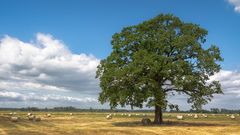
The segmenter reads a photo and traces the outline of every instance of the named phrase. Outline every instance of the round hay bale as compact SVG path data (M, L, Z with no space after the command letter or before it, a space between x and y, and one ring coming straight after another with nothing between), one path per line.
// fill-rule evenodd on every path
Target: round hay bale
M32 115L28 116L28 119L31 121L35 120L36 115L35 117L35 115Z
M198 119L198 115L196 113L194 116L194 119Z
M141 122L143 125L150 125L151 124L151 120L148 118L143 118Z
M131 114L128 114L129 117L131 117Z
M107 115L106 118L108 120L112 119L112 116L111 115Z
M11 121L14 122L16 122L20 119L17 117L11 117Z
M27 113L27 117L32 115L32 113Z
M230 116L231 119L235 119L235 116L233 115Z
M41 117L37 117L36 116L35 121L39 122L37 121L41 121Z
M72 113L68 114L72 116L74 114Z
M48 112L47 117L51 117L51 114L49 113Z
M177 115L176 118L177 116L177 120L183 120L183 115Z

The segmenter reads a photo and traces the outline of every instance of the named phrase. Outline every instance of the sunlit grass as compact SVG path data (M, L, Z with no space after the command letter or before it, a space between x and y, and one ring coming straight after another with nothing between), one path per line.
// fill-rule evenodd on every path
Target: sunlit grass
M240 116L236 116L236 119L233 120L225 115L208 115L208 118L204 118L199 115L201 118L195 119L192 117L185 116L183 120L176 120L176 114L164 114L164 118L165 124L161 125L162 126L157 125L143 126L140 122L143 117L141 113L137 116L133 112L131 117L127 116L122 116L121 113L116 113L116 116L113 115L113 119L108 120L104 117L109 113L95 113L87 112L73 113L72 117L69 113L61 112L51 112L51 117L45 117L46 112L34 112L34 115L40 116L43 119L39 122L29 121L26 116L27 112L17 112L16 116L20 117L20 120L17 122L11 122L9 119L9 112L0 112L0 135L26 135L30 134L39 135L52 135L56 134L87 135L125 135L129 134L136 135L155 135L157 134L164 135L168 134L173 135L213 135L240 135ZM147 117L151 118L153 120L153 113L147 113Z

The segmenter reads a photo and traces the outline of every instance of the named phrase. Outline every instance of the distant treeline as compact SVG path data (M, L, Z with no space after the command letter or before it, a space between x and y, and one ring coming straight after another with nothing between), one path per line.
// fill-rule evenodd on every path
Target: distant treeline
M107 109L96 109L92 108L86 109L77 108L70 106L68 107L62 107L46 108L39 108L35 107L19 108L0 108L0 111L35 111L52 112L61 112L59 111L64 112L153 112L153 110L135 110L119 109L113 109L115 110Z
M92 108L86 109L77 108L70 106L66 107L62 107L46 108L29 107L25 108L0 108L0 111L33 111L56 112L91 112L154 112L154 110L149 109L143 110L145 109L136 110L118 109L112 109L114 110L108 109L96 109ZM173 110L167 111L165 110L164 112L182 113L214 113L216 114L236 113L240 114L240 109L238 110L233 110L222 108L221 109L217 108L212 108L209 110L194 110L180 111Z
M193 109L186 111L178 111L172 110L168 112L175 112L190 113L208 113L221 114L232 113L236 113L240 114L240 109L233 110L229 109L221 108L222 109L216 108L212 108L209 110L203 110L205 109L199 110L191 110Z

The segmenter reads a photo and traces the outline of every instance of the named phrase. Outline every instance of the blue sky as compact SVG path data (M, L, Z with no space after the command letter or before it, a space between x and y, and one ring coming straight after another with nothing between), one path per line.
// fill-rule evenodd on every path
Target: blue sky
M184 21L198 24L209 31L208 42L210 44L217 44L221 49L225 62L222 64L224 69L240 69L240 64L236 62L239 55L238 50L240 50L238 34L240 30L238 26L240 22L240 15L233 11L233 6L229 4L227 0L201 0L196 1L188 0L171 0L167 1L163 0L144 0L140 1L136 0L123 0L119 1L105 0L101 1L97 0L73 0L69 1L65 0L53 0L49 1L45 0L40 1L22 0L24 1L10 0L3 0L1 3L0 15L1 19L0 31L0 35L8 35L19 38L24 41L28 41L32 39L35 33L39 32L52 34L56 38L60 39L66 43L71 51L75 53L83 53L92 54L101 59L106 57L110 53L111 49L110 43L111 37L115 32L119 32L123 27L136 24L153 17L161 13L170 13L180 17Z
M13 54L10 57L14 56L11 64L20 65L21 68L11 67L9 75L21 80L1 79L7 84L0 84L1 91L0 98L4 99L0 106L5 107L10 105L17 106L30 106L37 105L41 106L72 105L79 105L79 101L85 104L89 101L91 102L85 107L93 106L102 108L98 103L91 103L96 102L99 89L97 80L93 81L93 74L95 71L93 63L97 64L99 60L107 57L111 50L110 40L113 34L120 31L123 27L137 24L145 20L152 18L161 13L170 13L180 17L183 21L195 23L208 30L207 45L214 44L218 45L221 49L224 60L221 64L223 69L217 79L222 80L227 77L234 75L236 79L232 81L236 87L240 85L239 76L240 64L239 60L240 54L240 40L239 36L240 32L240 12L238 8L240 5L240 0L167 0L123 0L119 1L107 0L50 0L34 0L0 0L0 19L0 32L1 46L8 46L9 42L15 45L6 50ZM57 48L56 52L61 51L72 57L72 67L62 67L59 71L68 73L68 71L76 68L73 63L78 63L81 68L82 63L88 63L90 67L85 70L81 69L81 73L71 73L74 74L88 76L95 86L87 89L89 90L76 89L78 81L84 82L83 85L91 85L84 83L88 81L81 79L77 79L65 85L62 85L63 80L54 80L53 78L59 77L56 73L40 67L36 68L32 61L36 59L27 60L33 65L30 71L25 71L24 64L15 60L18 56L16 48L24 49L20 42L34 46L42 45L47 48L48 44L56 44ZM8 57L0 56L3 62L0 67L5 72L6 61L10 61ZM30 81L32 78L25 74L32 72L36 72L38 78L33 82ZM21 82L18 88L12 89L6 89L12 86L14 82ZM58 90L71 90L68 92L56 92L49 90L54 87ZM220 102L232 102L231 96ZM41 50L32 49L40 55L37 58L45 54L40 53ZM39 78L42 79L49 77L52 81L43 80L39 81ZM230 90L227 93L232 90L240 95L238 89ZM30 91L25 90L26 82ZM239 101L239 95L233 99ZM230 105L230 108L240 107L238 106ZM229 104L222 103L222 106L229 106ZM59 104L58 100L63 100L62 104ZM43 99L35 98L42 95ZM182 108L187 108L184 103ZM79 57L75 60L75 54ZM44 92L39 89L47 89ZM32 98L28 99L26 97L30 97L32 93ZM86 96L89 99L81 99ZM70 99L71 102L64 104ZM3 78L0 71L0 78ZM51 100L46 104L47 99ZM180 102L181 98L175 102ZM229 88L224 85L225 89ZM42 88L42 85L47 87ZM60 54L53 54L58 56ZM25 79L28 81L21 81ZM28 84L30 82L34 84ZM28 104L29 101L33 101Z

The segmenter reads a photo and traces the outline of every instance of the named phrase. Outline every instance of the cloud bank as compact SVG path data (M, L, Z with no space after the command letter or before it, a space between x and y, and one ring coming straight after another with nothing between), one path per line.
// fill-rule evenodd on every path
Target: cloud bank
M240 0L228 0L229 3L234 6L234 10L239 13L240 13Z
M5 101L9 102L18 101L40 101L38 102L45 101L58 101L75 102L85 102L83 103L92 102L96 102L98 101L94 98L87 97L83 98L72 97L68 96L52 95L53 94L38 95L34 93L27 93L23 94L15 92L1 91L0 94L0 101Z
M0 100L8 101L17 100L15 101L50 100L57 100L82 102L87 101L96 101L96 99L85 97L82 99L75 97L59 96L68 93L71 95L72 92L79 93L81 97L81 95L96 95L99 90L98 85L98 81L95 77L95 73L97 65L99 64L99 60L92 55L80 54L74 54L66 47L62 41L55 39L52 35L47 34L37 33L35 41L28 42L24 42L16 38L8 36L4 36L0 41ZM54 95L49 96L48 93L54 93ZM34 94L29 95L30 92ZM57 92L60 95L56 95ZM37 96L35 95L37 92ZM23 92L25 93L18 93Z
M203 107L203 108L207 109L214 108L219 108L236 109L240 109L240 104L237 103L240 101L240 73L239 71L221 70L221 71L213 76L210 77L210 81L215 80L220 81L224 94L215 94L214 97L211 102ZM188 97L181 95L179 96L170 97L171 102L175 104L179 104L180 105L180 109L187 110L191 106L186 103Z

